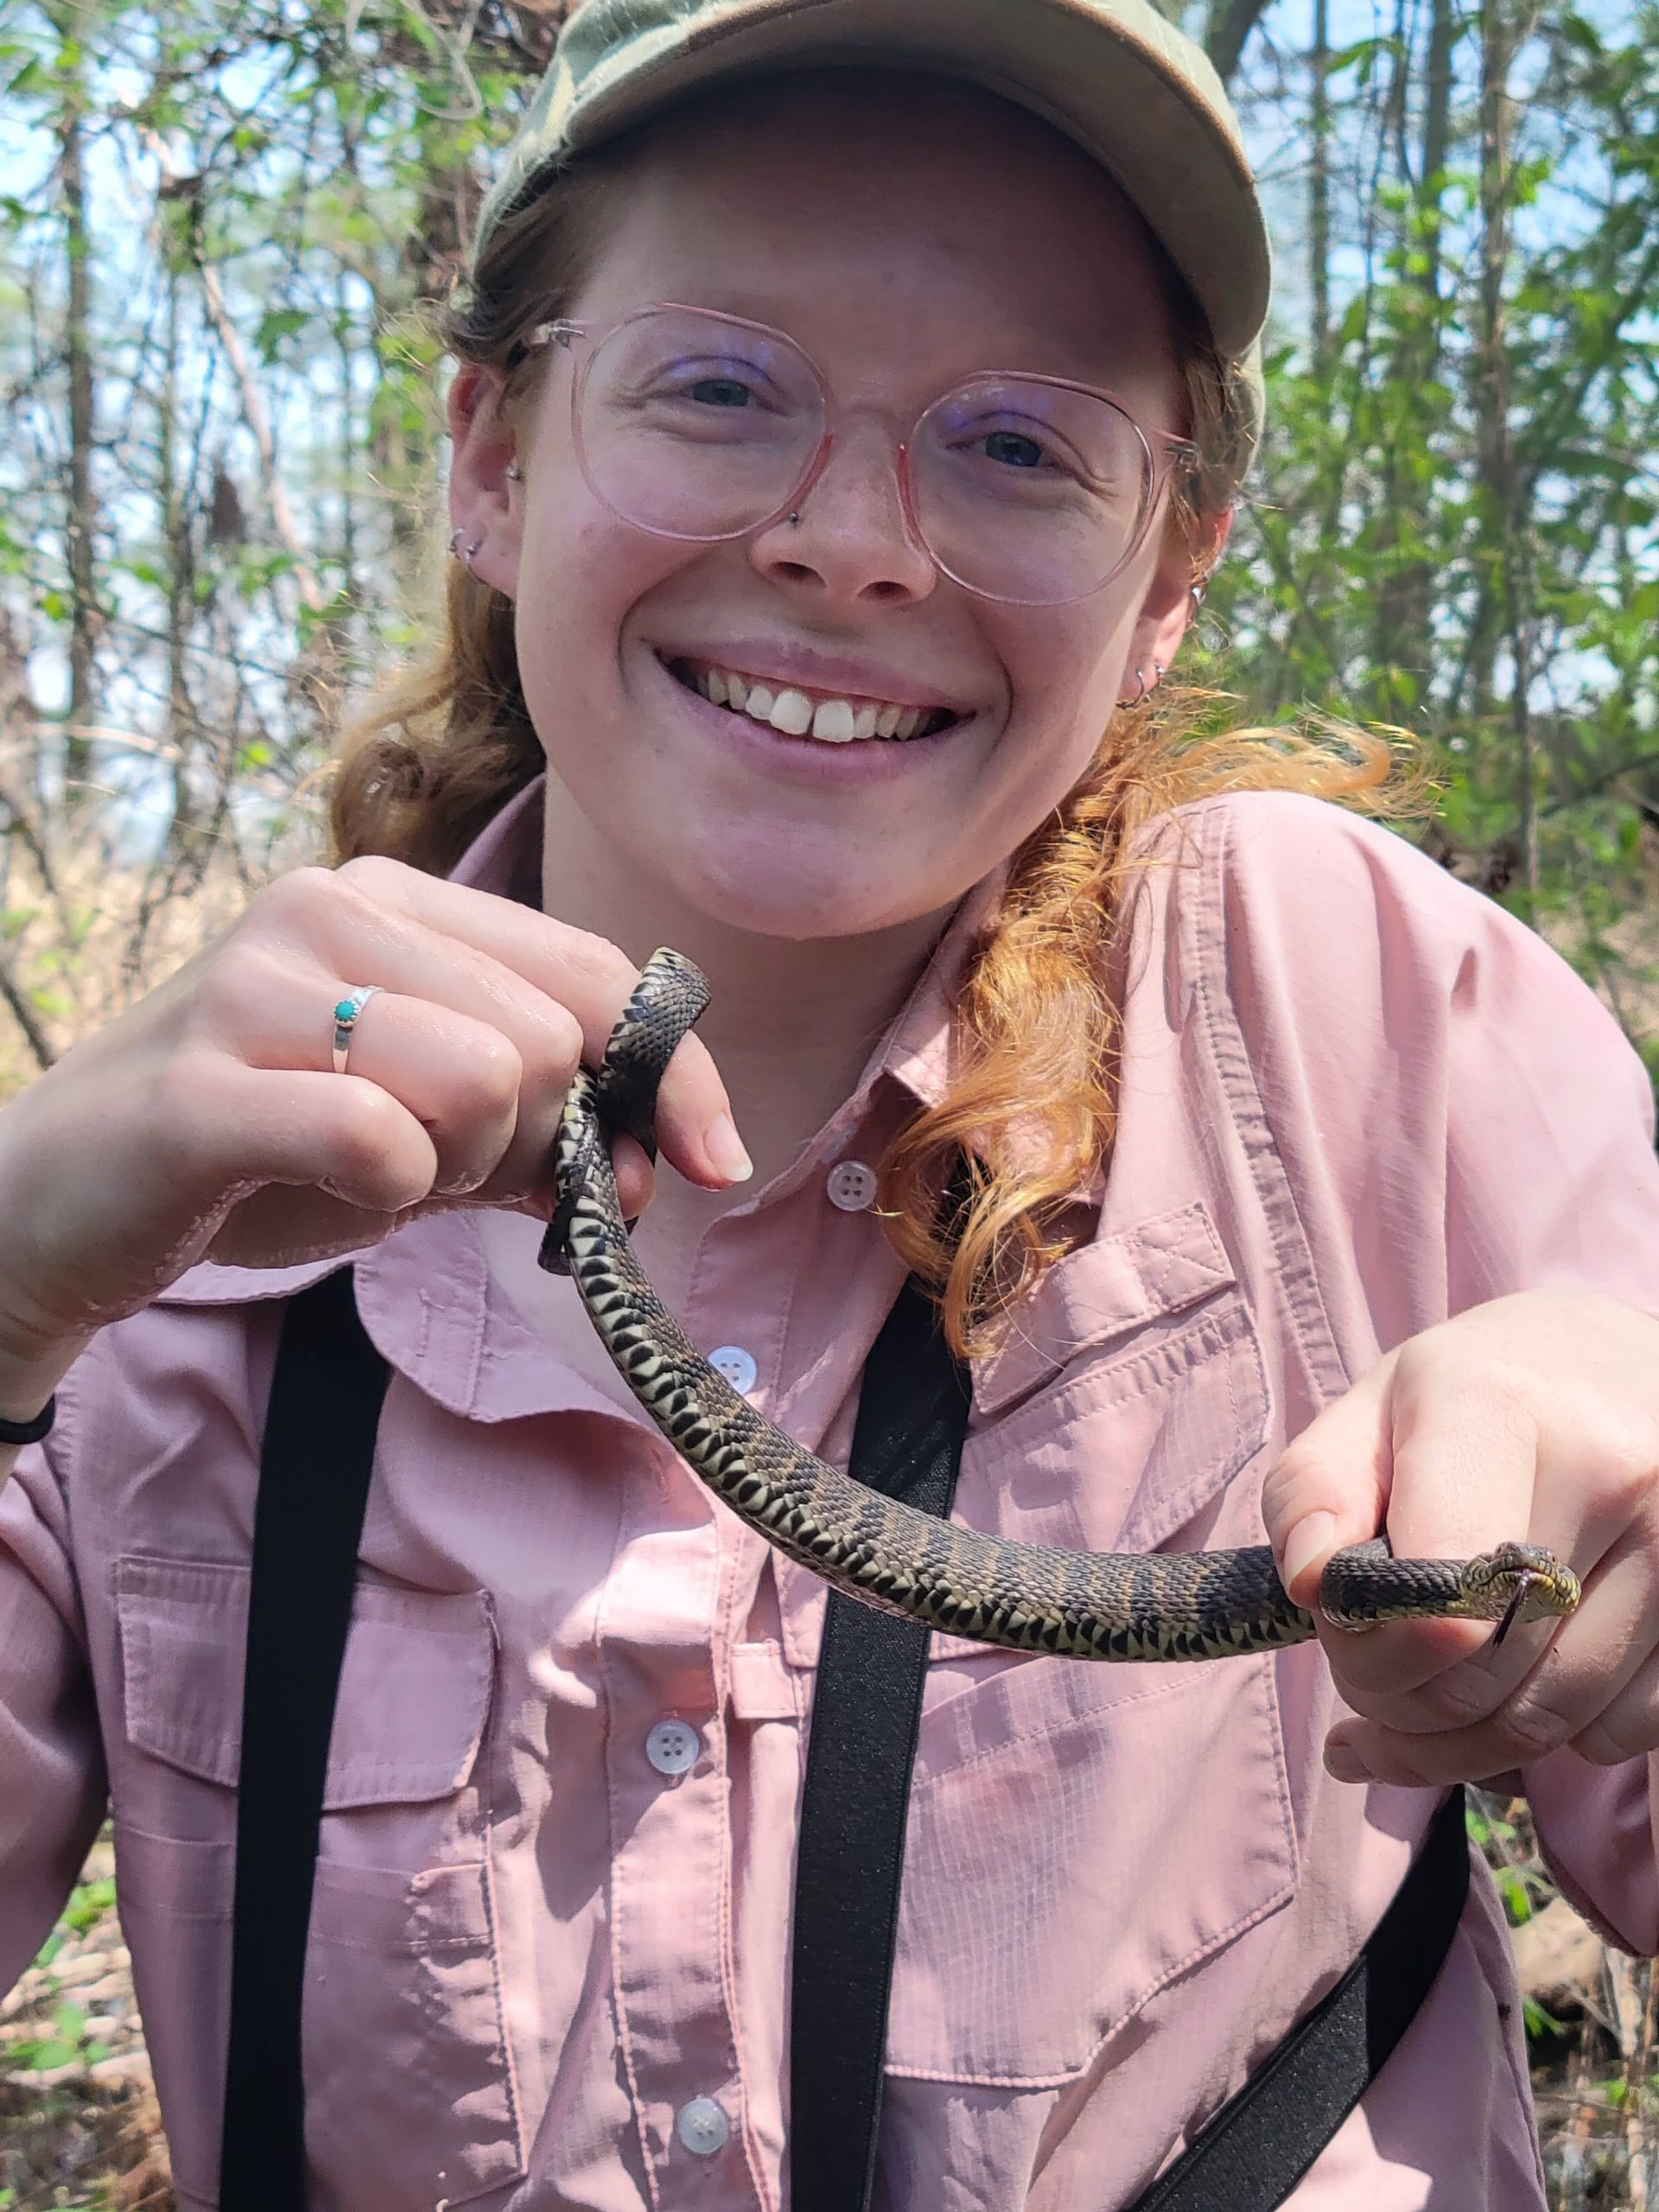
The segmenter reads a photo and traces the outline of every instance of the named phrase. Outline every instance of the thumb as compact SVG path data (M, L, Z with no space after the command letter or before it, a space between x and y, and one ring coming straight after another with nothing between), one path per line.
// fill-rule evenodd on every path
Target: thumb
M1294 1602L1312 1607L1325 1564L1337 1549L1373 1539L1384 1526L1392 1464L1390 1399L1395 1359L1391 1354L1340 1398L1325 1408L1288 1446L1264 1481L1262 1511L1281 1580Z

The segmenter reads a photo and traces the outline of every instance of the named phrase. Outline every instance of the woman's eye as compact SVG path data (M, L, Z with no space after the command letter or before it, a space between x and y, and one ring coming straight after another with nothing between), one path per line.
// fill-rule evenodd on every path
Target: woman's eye
M1044 450L1035 439L1013 431L996 431L988 434L984 441L986 456L995 462L1022 469L1034 469L1041 467L1045 458Z
M686 388L688 396L698 404L721 408L743 408L750 404L753 397L748 387L736 378L706 378L694 382Z

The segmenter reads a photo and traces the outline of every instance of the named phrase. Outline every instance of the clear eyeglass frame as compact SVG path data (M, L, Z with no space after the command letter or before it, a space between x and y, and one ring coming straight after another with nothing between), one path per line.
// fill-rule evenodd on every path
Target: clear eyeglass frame
M836 410L829 385L814 360L788 334L771 325L724 311L663 302L630 310L601 325L558 317L534 326L519 341L512 363L537 350L558 346L571 353L574 366L570 400L572 442L585 482L601 504L630 526L674 542L714 544L758 536L798 510L830 462L836 442ZM1174 433L1145 428L1122 398L1106 388L1039 372L985 370L954 384L919 409L896 448L896 477L906 526L941 575L976 597L1007 605L1073 605L1104 589L1135 556L1147 538L1172 480L1199 471L1203 460L1196 443ZM817 448L786 494L765 515L735 527L711 531L682 531L643 520L617 505L594 476L582 430L582 402L589 370L600 347L619 330L666 312L694 315L740 329L787 348L807 371L817 394L822 425ZM1115 410L1133 432L1143 458L1142 493L1135 523L1128 541L1105 574L1079 590L1036 597L998 591L972 582L938 550L918 511L912 454L917 434L931 416L961 394L992 379L1006 379L1094 399ZM575 355L578 343L588 348L584 359Z

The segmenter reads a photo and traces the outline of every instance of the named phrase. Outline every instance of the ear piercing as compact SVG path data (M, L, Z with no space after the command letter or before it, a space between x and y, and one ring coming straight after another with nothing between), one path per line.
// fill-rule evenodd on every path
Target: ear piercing
M482 533L462 550L461 545L465 533L458 528L451 535L448 543L448 552L452 557L461 557L470 574L476 574L474 565L474 557L486 541Z
M515 459L507 464L505 473L507 478L514 481L522 481L523 471Z
M1138 667L1135 671L1136 690L1134 696L1128 699L1119 699L1116 703L1121 709L1130 709L1141 705L1167 674L1166 665L1154 660L1152 664L1154 671L1153 683L1148 686L1144 671Z

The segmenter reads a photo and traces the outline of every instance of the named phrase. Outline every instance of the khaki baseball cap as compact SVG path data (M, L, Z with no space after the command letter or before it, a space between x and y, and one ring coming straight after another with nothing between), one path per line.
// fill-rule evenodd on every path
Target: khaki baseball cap
M1145 0L583 0L565 25L549 69L479 215L474 256L500 219L566 162L686 95L739 77L817 67L907 68L969 81L1034 112L1077 143L1114 177L1160 241L1206 317L1217 349L1243 380L1259 424L1262 397L1258 340L1267 315L1271 265L1265 223L1236 118L1218 75L1203 52Z

